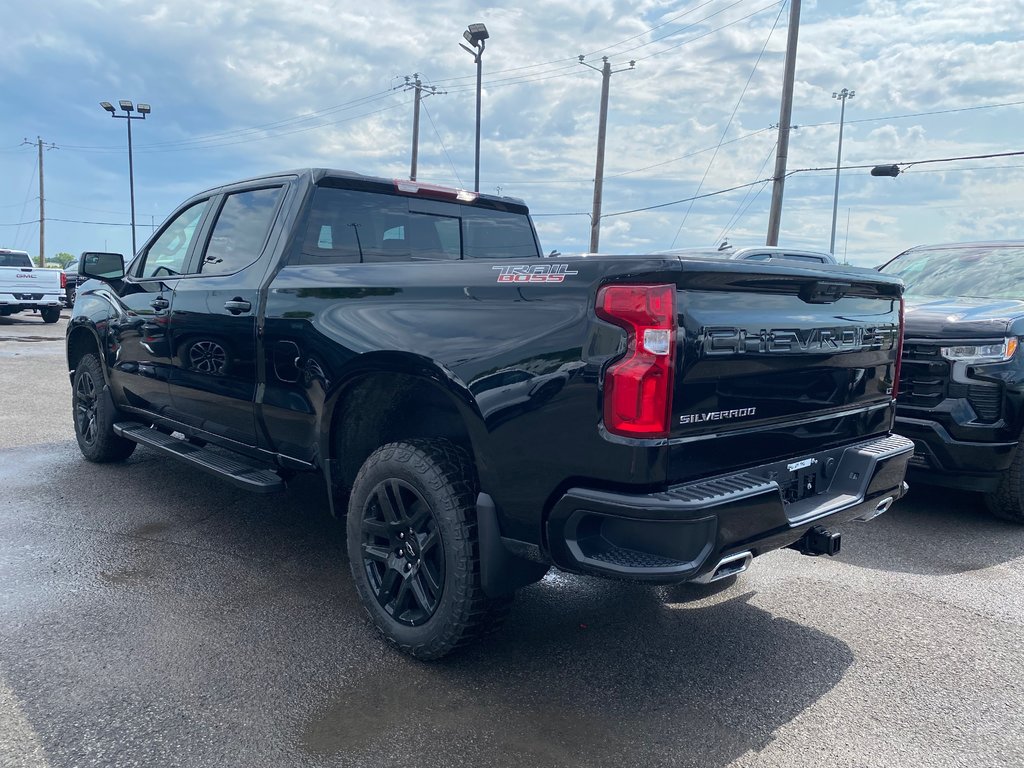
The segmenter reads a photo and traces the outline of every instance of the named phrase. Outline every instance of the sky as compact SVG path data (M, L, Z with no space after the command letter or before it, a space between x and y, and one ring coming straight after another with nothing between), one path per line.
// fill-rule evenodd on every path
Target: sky
M589 246L603 58L612 63L600 251L639 254L678 247L764 244L767 231L790 7L786 0L555 0L499 6L462 0L349 2L245 0L43 0L0 7L5 46L0 72L5 107L0 124L0 247L39 251L39 185L37 137L44 142L45 255L100 249L131 253L127 120L111 118L99 101L150 103L152 114L132 123L138 246L186 197L222 183L293 168L324 166L389 178L409 177L414 94L404 86L415 73L436 92L422 100L418 180L473 189L476 65L459 46L467 24L483 22L490 33L483 56L481 192L518 197L530 205L544 251L585 252ZM1024 156L927 163L921 161L1024 151L1024 0L862 0L804 0L801 11L792 122L779 244L814 250L829 250L841 105L831 94L846 88L856 93L846 104L835 251L838 259L873 267L914 244L1023 237ZM870 177L869 166L894 163L904 170L897 178Z

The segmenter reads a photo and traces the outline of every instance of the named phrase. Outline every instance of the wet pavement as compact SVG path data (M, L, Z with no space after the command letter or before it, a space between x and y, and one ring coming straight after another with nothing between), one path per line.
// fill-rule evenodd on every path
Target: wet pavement
M93 466L80 458L73 436L62 340L66 319L52 327L28 317L0 319L0 766L705 766L1018 766L1024 764L1024 588L1024 529L991 519L972 495L916 488L888 514L868 524L847 525L840 557L811 559L789 551L766 555L733 585L653 588L553 574L523 591L501 632L441 663L419 664L385 648L363 614L347 572L343 526L331 518L318 478L302 478L277 497L251 496L141 448L123 465Z

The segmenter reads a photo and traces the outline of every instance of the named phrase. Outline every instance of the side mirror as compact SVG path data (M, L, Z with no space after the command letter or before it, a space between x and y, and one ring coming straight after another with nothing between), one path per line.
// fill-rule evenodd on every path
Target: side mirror
M85 278L94 278L106 281L119 280L125 276L124 256L119 253L93 252L83 252L79 264L79 276Z

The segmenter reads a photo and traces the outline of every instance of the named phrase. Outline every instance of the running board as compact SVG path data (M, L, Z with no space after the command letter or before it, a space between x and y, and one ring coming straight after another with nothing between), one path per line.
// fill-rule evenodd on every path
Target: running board
M272 470L253 467L231 457L195 445L184 440L178 439L158 430L133 422L114 423L113 430L117 435L181 460L198 469L217 476L243 489L257 493L271 493L284 490L285 486L282 477Z

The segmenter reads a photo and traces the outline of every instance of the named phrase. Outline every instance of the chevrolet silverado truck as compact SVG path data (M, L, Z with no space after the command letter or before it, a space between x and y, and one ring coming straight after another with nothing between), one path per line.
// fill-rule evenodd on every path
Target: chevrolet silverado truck
M526 205L515 199L315 168L259 178L204 191L177 208L126 267L119 254L86 253L67 341L75 433L86 460L123 461L140 444L255 492L279 491L297 471L322 475L334 511L347 513L348 562L360 600L379 631L399 649L423 659L434 659L473 639L506 613L514 590L540 579L551 566L575 573L659 583L729 579L767 551L790 546L810 555L837 553L841 534L828 527L881 514L905 492L904 473L913 443L892 433L901 339L902 282L871 270L656 256L543 257Z
M1020 448L1024 427L1024 354L1017 349L1024 330L1024 241L965 243L916 247L901 254L879 269L903 279L907 287L906 339L897 406L897 431L915 441L915 452L908 465L911 476L927 483L981 492L990 511L1003 519L1024 524L1024 453Z
M39 311L44 323L54 323L59 320L64 289L62 270L56 269L47 269L34 267L28 252L8 249L0 249L0 318L27 311Z

